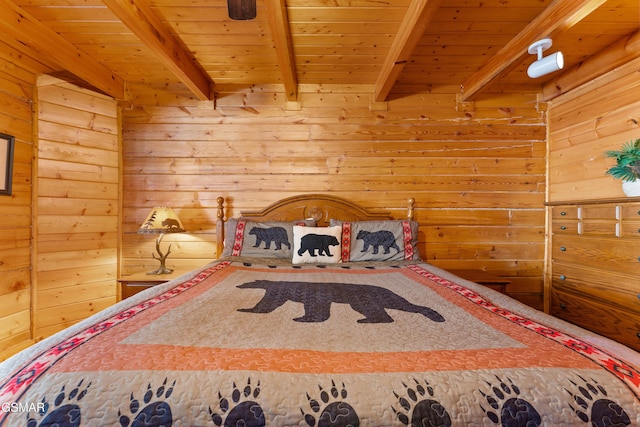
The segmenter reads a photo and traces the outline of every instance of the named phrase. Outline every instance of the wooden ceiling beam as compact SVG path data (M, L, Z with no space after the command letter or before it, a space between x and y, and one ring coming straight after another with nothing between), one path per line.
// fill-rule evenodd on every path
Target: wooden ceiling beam
M541 101L548 101L618 67L640 57L640 30L632 34L628 35L596 54L573 66L548 83L543 86Z
M442 0L412 0L409 6L383 65L374 85L374 102L384 102L405 65L409 61L414 50L440 4Z
M2 19L0 19L0 31L24 45L41 57L48 58L57 64L60 69L64 69L117 100L123 100L125 96L125 86L123 80L87 54L79 49L35 18L10 0L0 0L0 9L2 9Z
M267 14L276 49L277 56L288 101L296 101L298 96L298 87L294 53L286 5L284 0L265 0Z
M507 71L526 55L529 55L528 48L532 43L540 39L554 36L579 22L604 3L607 0L555 0L520 32L461 85L460 101L467 102L499 76Z
M103 0L104 4L135 34L140 38L142 42L154 52L162 61L193 93L199 100L209 100L213 98L212 82L209 76L199 68L194 58L181 47L169 31L143 0Z

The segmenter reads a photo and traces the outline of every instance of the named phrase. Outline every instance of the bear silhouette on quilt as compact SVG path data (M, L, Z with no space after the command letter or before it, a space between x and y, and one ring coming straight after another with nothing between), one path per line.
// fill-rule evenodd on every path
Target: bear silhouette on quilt
M332 303L340 303L349 304L353 310L364 315L364 319L359 319L357 323L390 323L395 321L385 310L392 309L412 313L418 313L436 322L445 322L444 317L436 311L427 307L414 304L392 291L382 287L372 285L323 282L279 282L264 280L257 280L236 286L241 289L264 289L265 293L262 299L252 308L242 308L237 311L251 313L270 313L288 301L303 303L305 311L304 315L293 320L299 322L322 322L330 318L330 308Z

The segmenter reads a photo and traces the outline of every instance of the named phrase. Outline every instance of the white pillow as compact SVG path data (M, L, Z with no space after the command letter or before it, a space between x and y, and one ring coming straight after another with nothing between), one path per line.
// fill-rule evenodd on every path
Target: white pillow
M293 249L292 264L315 263L336 263L341 261L341 238L342 226L324 227L315 227L301 226L293 225Z

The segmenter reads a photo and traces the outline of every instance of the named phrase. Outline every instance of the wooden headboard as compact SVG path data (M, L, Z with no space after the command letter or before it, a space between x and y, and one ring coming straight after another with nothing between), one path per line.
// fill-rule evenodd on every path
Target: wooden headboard
M315 194L306 194L286 198L276 202L259 211L242 211L240 216L255 221L291 221L312 218L317 221L318 226L328 226L331 218L346 221L387 220L392 219L390 212L371 211L345 199L331 195ZM222 253L224 240L224 231L225 201L224 197L218 197L217 202L216 246L218 258ZM409 198L406 218L413 219L415 199Z

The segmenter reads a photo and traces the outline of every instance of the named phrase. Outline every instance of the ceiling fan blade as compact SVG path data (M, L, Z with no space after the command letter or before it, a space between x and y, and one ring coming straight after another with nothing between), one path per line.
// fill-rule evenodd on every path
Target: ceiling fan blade
M256 0L227 0L228 10L229 17L234 20L250 20L256 18L257 13L256 8Z

